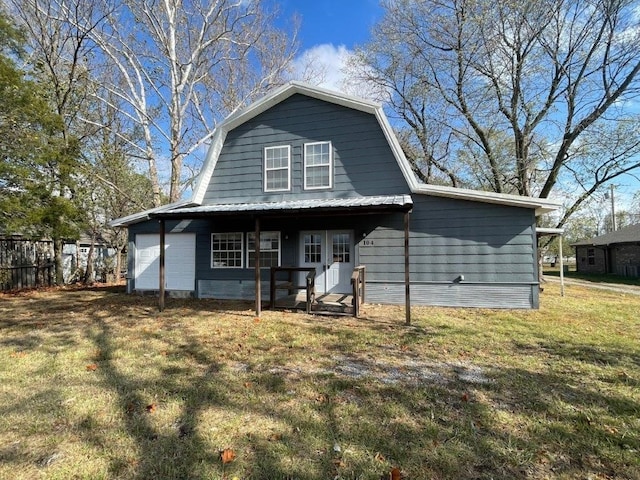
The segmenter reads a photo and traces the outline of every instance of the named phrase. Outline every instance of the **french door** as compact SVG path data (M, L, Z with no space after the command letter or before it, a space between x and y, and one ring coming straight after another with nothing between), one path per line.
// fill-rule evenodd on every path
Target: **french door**
M300 265L304 267L316 267L316 292L321 293L351 293L350 281L355 262L354 255L353 235L351 231L335 230L323 230L321 231L305 231L300 233Z

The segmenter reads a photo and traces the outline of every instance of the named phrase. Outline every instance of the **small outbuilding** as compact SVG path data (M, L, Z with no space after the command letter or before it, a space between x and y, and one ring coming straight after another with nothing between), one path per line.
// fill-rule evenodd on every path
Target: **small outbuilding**
M606 234L572 244L576 253L576 268L578 273L597 274L614 274L631 277L640 277L640 224L635 224Z

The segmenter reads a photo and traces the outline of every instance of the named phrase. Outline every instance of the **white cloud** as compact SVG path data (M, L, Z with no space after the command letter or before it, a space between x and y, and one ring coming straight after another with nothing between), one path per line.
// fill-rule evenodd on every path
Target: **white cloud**
M337 47L332 44L319 44L305 51L294 60L292 67L292 76L294 80L298 80L313 84L322 87L335 90L341 90L346 74L345 68L349 59L354 54L343 45Z
M336 46L332 44L319 44L301 53L294 61L291 67L291 79L305 82L314 85L359 97L380 101L379 89L368 85L350 72L349 63L354 57L354 52L343 45Z

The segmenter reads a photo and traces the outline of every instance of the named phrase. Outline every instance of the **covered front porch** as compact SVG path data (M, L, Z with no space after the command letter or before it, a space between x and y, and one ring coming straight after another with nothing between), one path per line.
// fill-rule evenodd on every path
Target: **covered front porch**
M254 296L256 316L260 316L263 307L299 309L312 313L346 314L358 316L360 306L365 300L366 283L364 266L358 263L358 250L369 244L366 238L368 232L379 224L377 218L392 218L394 223L404 225L404 265L398 265L404 272L406 322L410 322L409 253L409 219L412 202L409 195L392 196L241 204L210 205L180 208L150 215L160 223L159 291L159 309L164 309L165 285L165 249L166 225L167 221L209 220L212 228L211 243L219 244L216 235L223 236L229 234L216 232L236 232L248 251L240 253L245 258L232 268L225 269L224 259L219 261L212 245L211 267L205 270L201 263L196 272L196 290L199 297L207 284L209 296L214 297L222 284L229 295L240 289L246 295L250 290ZM263 234L278 243L278 250L271 250ZM403 247L399 236L395 249Z

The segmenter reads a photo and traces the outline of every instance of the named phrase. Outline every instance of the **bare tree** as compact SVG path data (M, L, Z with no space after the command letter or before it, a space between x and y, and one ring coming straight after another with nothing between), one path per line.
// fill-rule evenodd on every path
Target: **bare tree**
M384 87L389 93L390 109L400 119L399 129L405 132L406 150L427 182L472 186L500 192L547 197L562 186L574 185L573 201L557 224L562 225L575 209L604 184L639 167L640 144L631 132L638 128L638 116L626 105L640 93L640 25L635 2L628 0L543 0L494 2L489 0L389 0L383 2L385 17L375 28L373 40L358 52L359 76Z
M198 169L198 155L212 135L216 122L266 90L281 83L285 69L295 52L293 40L273 26L275 13L266 10L260 1L196 0L185 2L180 0L144 1L123 0L106 18L100 29L87 29L92 39L102 50L104 65L116 65L119 79L108 86L109 95L117 97L124 107L118 107L123 115L134 121L142 132L143 143L129 138L130 143L147 162L154 189L154 205L161 204L159 160L167 156L170 164L169 201L177 201L189 179L184 173L184 159L192 159L194 163L186 166ZM102 101L109 101L105 95Z

